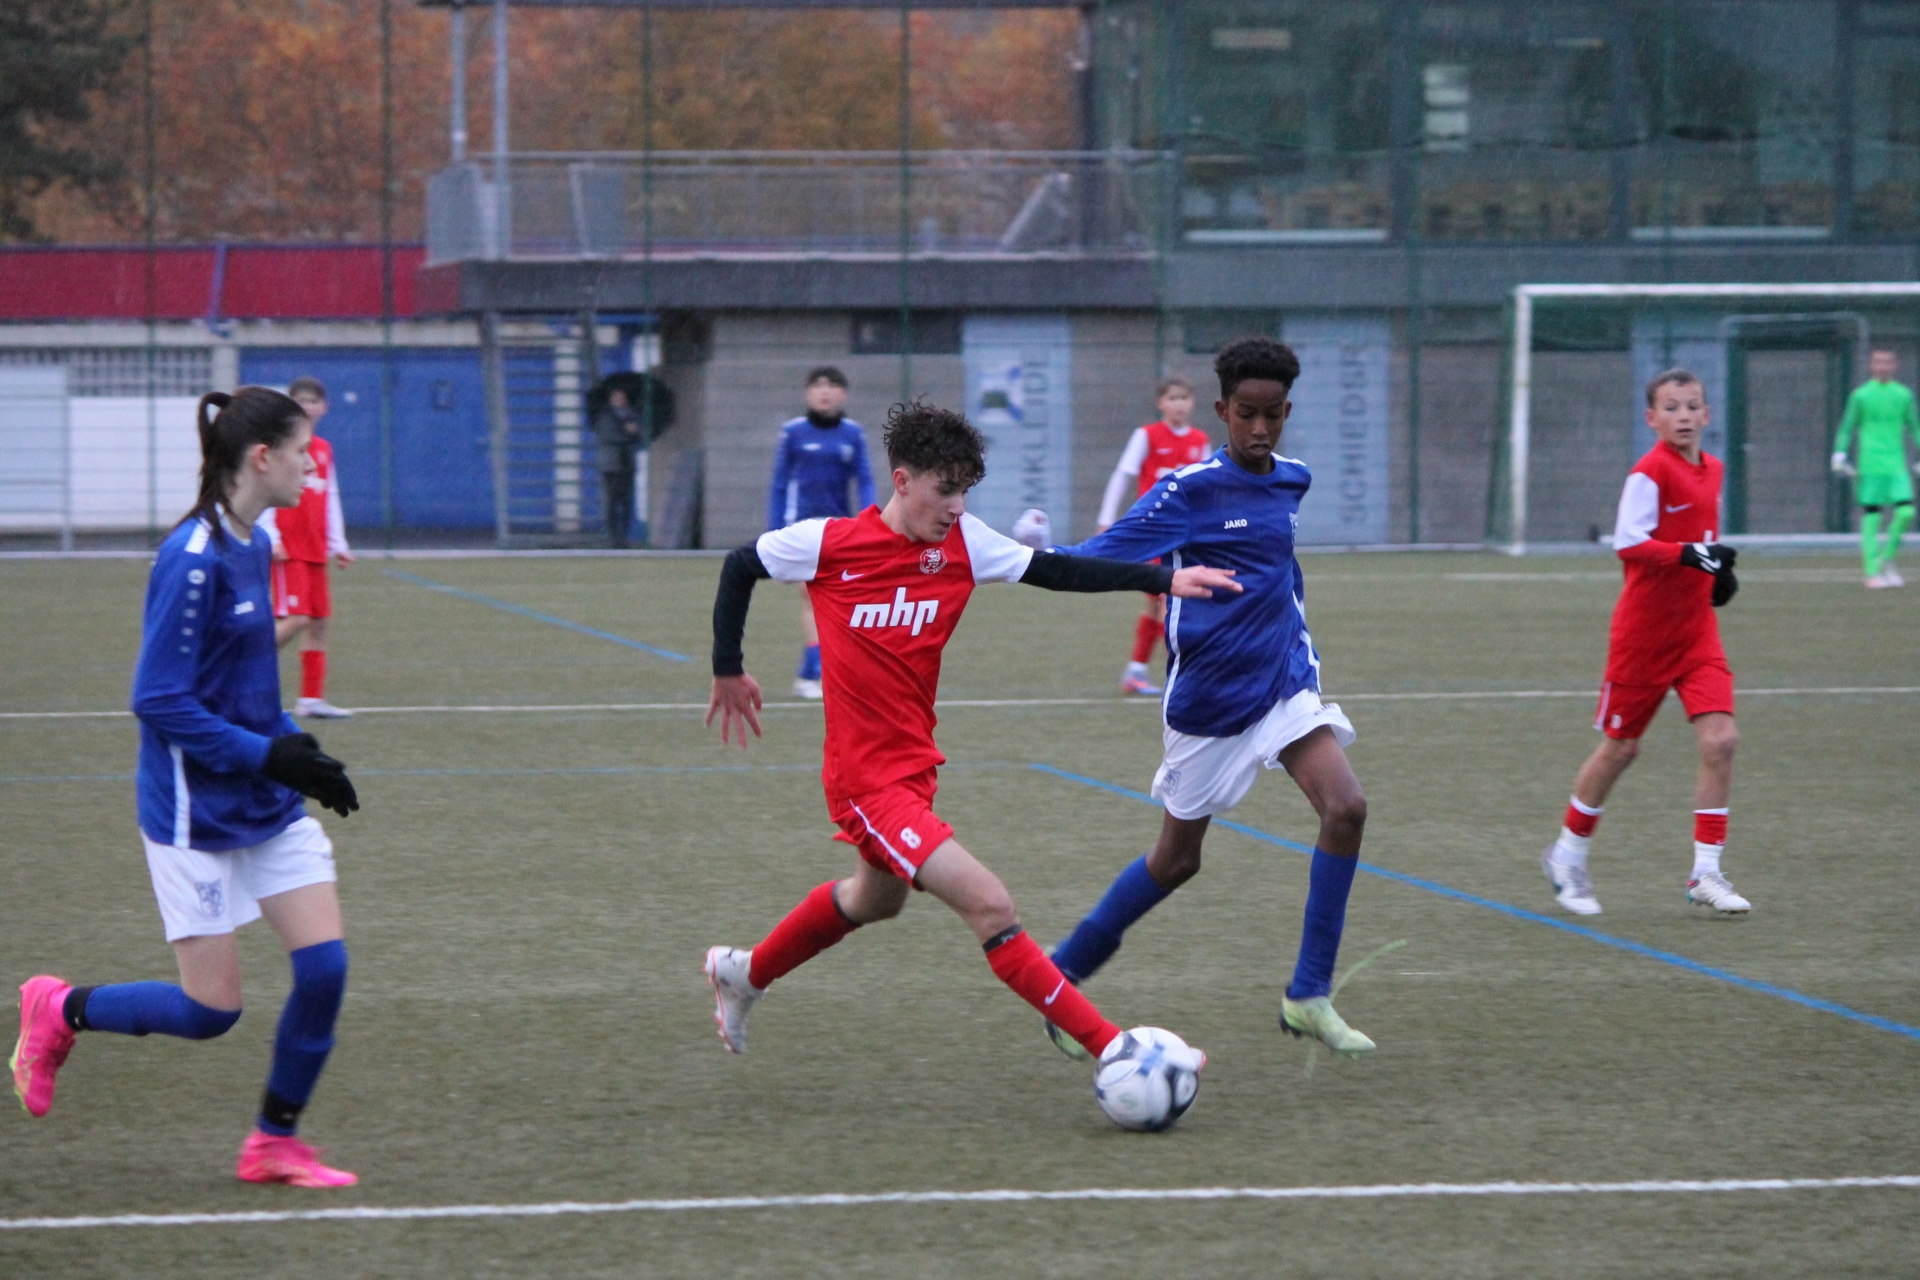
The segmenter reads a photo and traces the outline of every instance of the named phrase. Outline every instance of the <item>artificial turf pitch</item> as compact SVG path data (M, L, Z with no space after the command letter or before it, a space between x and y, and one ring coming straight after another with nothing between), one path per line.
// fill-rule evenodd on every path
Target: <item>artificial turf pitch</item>
M699 962L710 943L750 945L814 884L847 871L854 854L831 839L818 784L819 712L775 707L749 753L722 749L691 710L368 714L315 731L354 771L365 808L333 819L353 967L337 1047L304 1131L363 1179L344 1193L248 1187L230 1172L265 1073L287 969L264 925L243 931L248 1016L215 1044L83 1036L46 1120L0 1114L0 1218L940 1190L1567 1182L1920 1174L1920 993L1913 852L1920 693L1745 695L1727 871L1756 907L1748 920L1712 920L1681 902L1690 856L1692 738L1671 701L1611 802L1594 849L1600 933L1889 1021L1878 1027L1401 881L1363 875L1351 902L1342 966L1404 938L1341 992L1342 1012L1382 1045L1372 1061L1336 1061L1280 1034L1275 1015L1297 941L1306 862L1284 846L1225 828L1209 836L1206 871L1139 926L1088 991L1115 1022L1170 1026L1211 1055L1195 1110L1164 1136L1123 1134L1097 1111L1086 1068L1060 1058L949 912L923 897L785 979L755 1013L747 1058L721 1051ZM1252 1202L1031 1202L634 1212L563 1217L0 1230L0 1276L950 1275L1746 1276L1902 1274L1920 1254L1920 1188ZM1308 556L1310 613L1330 698L1343 699L1361 735L1351 754L1371 801L1366 863L1560 920L1537 866L1584 752L1617 572L1603 557ZM1157 713L1111 694L1138 597L1057 597L1018 587L979 590L947 656L945 699L1094 701L943 710L941 814L1004 880L1042 943L1061 936L1159 826L1152 805L1060 774L1144 792L1159 754ZM704 703L712 559L365 561L338 577L330 696L350 706ZM86 982L172 977L131 814L132 721L0 718L0 982L43 971ZM1743 690L1920 686L1913 593L1864 593L1848 560L1750 556L1722 628ZM0 712L124 708L145 573L139 562L0 563ZM748 666L782 702L797 643L794 590L762 584L748 637ZM1313 816L1278 773L1230 817L1253 831L1310 844ZM393 576L391 569L686 656L679 661ZM1582 690L1582 697L1408 699L1359 695Z

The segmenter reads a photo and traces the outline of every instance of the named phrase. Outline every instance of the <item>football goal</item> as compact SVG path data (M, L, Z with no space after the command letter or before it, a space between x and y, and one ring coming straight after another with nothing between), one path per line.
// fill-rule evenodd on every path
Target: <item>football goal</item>
M1901 382L1920 382L1920 282L1774 284L1524 284L1512 293L1506 393L1507 427L1494 453L1487 540L1519 555L1531 544L1592 541L1610 536L1623 475L1654 440L1642 417L1644 385L1660 371L1677 366L1694 371L1706 389L1711 416L1703 447L1723 461L1726 533L1814 541L1857 528L1851 482L1829 471L1832 441L1848 393L1865 378L1870 349L1891 349L1899 359Z

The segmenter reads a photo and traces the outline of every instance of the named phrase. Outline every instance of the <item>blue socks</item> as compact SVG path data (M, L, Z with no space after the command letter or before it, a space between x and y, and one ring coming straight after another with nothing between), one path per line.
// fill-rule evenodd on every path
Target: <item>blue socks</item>
M1145 855L1126 866L1094 909L1051 954L1055 964L1068 979L1077 985L1093 976L1118 950L1124 931L1173 892L1161 886L1147 870Z
M1296 1001L1330 994L1332 978L1342 933L1347 902L1359 858L1332 856L1316 848L1312 856L1310 883L1296 970L1285 995Z
M294 984L276 1031L273 1062L257 1126L262 1132L284 1136L296 1132L299 1114L309 1099L334 1043L333 1031L344 993L349 958L343 941L334 940L290 952Z
M79 1002L80 1024L74 1029L142 1036L154 1033L200 1041L221 1036L240 1019L241 1010L217 1010L194 1001L176 984L149 981L95 987L83 993Z
M804 646L801 660L797 673L797 678L818 681L822 674L820 645L814 644Z

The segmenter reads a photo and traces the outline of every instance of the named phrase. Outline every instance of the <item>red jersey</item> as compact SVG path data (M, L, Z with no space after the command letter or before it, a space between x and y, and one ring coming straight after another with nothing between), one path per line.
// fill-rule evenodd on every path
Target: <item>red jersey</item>
M1606 679L1620 684L1665 685L1705 662L1725 660L1711 603L1713 576L1680 563L1682 543L1712 542L1723 530L1721 515L1722 462L1702 452L1699 464L1689 464L1681 452L1662 441L1639 460L1627 478L1619 508L1613 546L1624 564L1624 585L1612 617Z
M761 535L755 549L775 580L807 582L820 637L826 730L822 780L829 799L857 797L945 762L934 742L934 707L943 650L978 582L1018 582L1034 553L967 513L939 544L915 542L889 528L874 505L853 517L807 520Z
M1145 433L1147 448L1139 472L1138 496L1143 495L1168 474L1184 466L1204 460L1210 452L1208 439L1203 430L1191 425L1178 432L1164 421L1157 421L1138 430Z
M289 560L324 564L330 556L349 552L331 448L327 441L315 435L311 441L309 453L316 467L307 478L298 506L285 510L268 509L261 522L275 543L283 548Z
M1113 523L1121 514L1127 479L1133 479L1135 501L1167 475L1181 467L1204 460L1211 453L1206 433L1192 425L1179 430L1162 421L1137 428L1131 435L1104 494L1098 521L1101 528Z

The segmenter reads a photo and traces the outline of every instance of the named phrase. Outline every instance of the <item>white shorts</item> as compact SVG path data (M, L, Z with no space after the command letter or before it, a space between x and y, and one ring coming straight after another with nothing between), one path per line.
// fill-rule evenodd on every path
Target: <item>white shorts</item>
M1275 705L1265 717L1237 735L1223 738L1188 735L1167 726L1164 730L1164 758L1153 780L1152 794L1174 818L1195 819L1230 810L1242 800L1252 786L1260 767L1283 768L1277 757L1283 749L1322 725L1330 727L1342 748L1351 744L1357 735L1337 704L1323 704L1317 691L1304 690Z
M158 843L143 836L152 881L169 944L183 938L227 934L261 917L258 900L303 887L336 881L333 848L319 821L306 815L263 844L223 853L212 853Z

